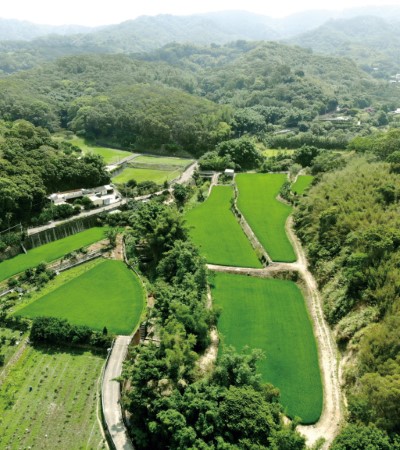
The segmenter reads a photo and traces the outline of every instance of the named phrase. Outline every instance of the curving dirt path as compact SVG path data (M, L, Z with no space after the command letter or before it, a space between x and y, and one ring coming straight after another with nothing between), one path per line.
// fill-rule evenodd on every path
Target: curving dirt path
M311 273L308 269L308 263L303 249L298 239L293 230L293 220L290 216L285 226L287 233L293 245L298 258L296 265L300 274L306 285L308 310L313 320L314 332L318 344L320 368L324 391L323 410L320 419L316 424L308 426L298 426L298 431L305 436L309 445L312 445L321 438L325 438L325 442L321 449L328 449L330 445L338 433L344 418L340 385L339 378L338 354L336 345L330 329L324 318L321 299L316 281Z
M297 255L297 261L293 263L281 263L273 262L267 267L260 269L224 266L207 264L208 269L219 272L225 272L235 274L243 274L261 277L270 277L279 272L298 272L304 282L308 310L313 322L314 333L318 343L319 361L324 393L322 414L318 422L313 425L301 425L297 427L298 431L305 436L308 445L311 446L321 439L326 440L320 449L327 450L339 431L344 418L339 378L338 355L336 345L331 332L324 318L321 299L316 281L308 268L308 263L303 249L293 229L293 220L290 216L286 223L286 230Z

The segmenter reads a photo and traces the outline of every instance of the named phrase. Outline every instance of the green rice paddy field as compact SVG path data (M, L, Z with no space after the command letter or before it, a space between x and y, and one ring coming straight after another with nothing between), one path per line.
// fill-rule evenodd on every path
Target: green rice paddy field
M60 284L56 278L53 290L49 289L41 296L29 304L14 312L14 314L29 318L41 316L49 316L63 318L77 325L85 325L95 330L101 331L105 325L110 333L129 335L138 326L144 306L144 292L139 278L121 261L99 260L83 273L81 268L76 268L78 275L73 277L68 273L69 280Z
M161 185L166 181L170 181L178 177L183 171L175 169L173 170L160 170L154 169L134 168L128 167L122 171L119 175L116 176L111 180L115 183L125 183L133 179L139 183L145 181L152 181L156 183Z
M93 144L87 144L84 139L76 137L69 142L81 148L85 154L92 153L102 156L106 164L111 164L116 163L122 159L132 155L134 153L127 151L98 146Z
M309 188L314 178L313 176L307 175L299 175L295 183L291 186L291 191L299 195L303 195L305 191Z
M292 210L291 206L284 204L276 199L280 189L287 178L285 174L238 174L235 179L238 187L239 193L237 205L239 209L246 219L255 234L273 261L288 262L293 262L297 259L295 253L286 233L285 228L286 221Z
M157 165L174 166L178 166L183 168L191 164L194 161L189 159L184 158L170 157L161 157L146 155L141 155L134 159L133 164L142 164Z
M29 250L27 254L21 254L11 259L0 262L0 282L29 268L34 267L43 262L48 263L62 257L71 252L104 239L107 228L95 227L71 236L57 240L48 244Z
M201 252L209 263L231 266L254 267L262 267L255 252L236 219L230 208L230 203L234 195L232 186L214 186L208 199L203 203L190 210L186 215L186 221L189 228L192 239L199 247Z
M105 357L77 349L40 348L26 347L18 361L10 370L0 387L0 449L44 449L48 450L93 449L106 449L96 415L97 403L98 380Z
M316 344L311 324L302 294L295 283L286 280L256 278L239 275L216 273L211 286L214 304L222 307L222 313L217 326L222 337L222 353L224 346L232 345L239 351L245 346L261 349L265 352L266 358L259 362L259 369L265 382L269 382L279 388L281 393L281 401L290 417L299 416L304 424L316 423L322 411L323 395Z

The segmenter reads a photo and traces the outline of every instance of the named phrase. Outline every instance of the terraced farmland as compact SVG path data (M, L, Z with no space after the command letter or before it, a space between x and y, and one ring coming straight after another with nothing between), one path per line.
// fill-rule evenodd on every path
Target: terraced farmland
M187 224L190 230L190 234L193 240L199 247L202 253L209 263L232 266L253 267L260 267L262 266L255 252L236 219L230 208L234 193L232 187L228 186L214 186L208 199L203 203L190 210L186 215Z
M314 178L313 176L309 175L299 175L295 183L291 186L291 191L299 195L303 195L305 191L309 188Z
M236 181L239 190L238 203L238 207L246 219L255 234L273 261L290 262L294 262L296 258L293 248L286 234L285 225L287 219L291 212L292 208L288 205L284 204L276 199L281 186L286 180L286 174L237 174Z
M302 294L294 282L275 279L266 279L220 273L215 273L212 285L213 303L223 308L218 327L224 345L219 350L223 352L224 346L232 345L240 350L245 346L262 349L267 357L259 363L259 368L264 380L271 383L280 389L282 402L290 417L299 416L304 424L315 423L321 414L323 394L319 369L317 349L310 321Z
M43 262L48 263L62 257L67 254L78 249L82 248L104 239L107 228L95 227L71 236L57 240L48 244L29 250L27 254L21 254L15 257L0 263L0 282L29 268L34 267Z
M31 448L68 450L73 449L101 449L106 448L102 437L98 420L96 416L97 404L97 383L105 357L85 351L54 348L37 348L27 347L18 362L13 366L0 388L0 448L5 449Z
M60 285L31 303L16 311L14 314L29 318L41 316L48 316L64 318L76 325L86 325L95 330L101 331L105 325L110 333L129 335L137 327L144 307L144 294L141 283L138 277L120 261L106 260L100 260L88 270Z

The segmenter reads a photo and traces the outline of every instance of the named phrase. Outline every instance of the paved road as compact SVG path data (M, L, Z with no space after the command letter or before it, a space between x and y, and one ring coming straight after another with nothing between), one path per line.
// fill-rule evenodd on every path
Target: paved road
M122 365L127 353L128 346L131 340L131 336L118 336L114 344L104 375L102 387L102 404L104 417L112 439L117 450L135 450L129 438L122 418L122 414L120 402L120 383L114 380L122 374Z
M82 218L87 217L98 214L103 212L107 212L112 211L119 208L127 203L127 199L123 199L108 206L106 206L87 211L82 211L79 215L73 216L67 219L52 222L48 224L41 226L32 228L28 228L27 232L28 236L36 234L42 231L47 230L54 228L59 225ZM172 186L177 183L182 184L188 182L192 176L194 171L197 167L197 162L195 162L186 169L180 177L172 182L171 185ZM139 201L145 200L150 198L155 195L161 195L164 191L164 189L159 191L152 194L145 195L133 198L134 200ZM170 187L170 193L172 190Z

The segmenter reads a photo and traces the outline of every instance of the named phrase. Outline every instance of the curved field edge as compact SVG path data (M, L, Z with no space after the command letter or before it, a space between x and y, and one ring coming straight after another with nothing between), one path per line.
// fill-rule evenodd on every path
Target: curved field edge
M298 195L303 195L308 189L311 185L314 179L314 176L310 175L299 175L296 181L292 184L291 189L292 192Z
M234 197L233 187L229 186L214 186L210 195L205 202L195 207L186 213L185 219L189 229L189 233L194 242L199 246L201 254L206 258L207 262L215 264L259 268L263 267L256 253L237 220L231 210L231 202Z
M141 281L138 276L121 261L104 260L90 269L65 283L26 306L18 310L15 314L29 318L41 316L49 316L63 318L77 325L84 325L101 332L105 326L110 333L130 335L137 327L142 315L145 303L145 295Z
M273 261L282 262L292 262L296 261L296 255L285 229L286 222L292 211L292 207L277 200L276 198L281 187L287 179L286 174L238 174L235 178L238 190L237 204L238 208L245 218L257 238Z
M232 345L239 350L246 346L263 350L266 356L258 365L264 381L271 383L280 389L282 402L289 417L300 417L303 424L312 424L318 421L323 408L323 393L317 347L310 319L302 293L296 284L290 281L251 277L222 273L213 273L211 284L213 303L221 307L222 312L218 325L223 344L219 350L223 352L224 345Z
M48 263L58 259L71 252L92 244L105 238L105 233L108 227L94 227L75 234L29 250L27 254L21 254L0 263L0 282L29 268L34 267L43 262Z

